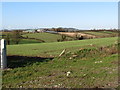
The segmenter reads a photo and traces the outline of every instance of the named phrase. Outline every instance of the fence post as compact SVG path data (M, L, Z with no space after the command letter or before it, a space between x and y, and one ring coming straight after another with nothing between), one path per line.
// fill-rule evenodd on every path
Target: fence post
M7 63L6 50L6 41L3 39L1 39L1 69L3 69L7 68Z

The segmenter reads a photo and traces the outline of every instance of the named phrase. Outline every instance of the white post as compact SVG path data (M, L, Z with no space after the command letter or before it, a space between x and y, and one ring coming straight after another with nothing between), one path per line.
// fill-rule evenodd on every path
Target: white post
M6 43L4 39L1 39L1 69L3 69L7 68L7 64L6 51Z

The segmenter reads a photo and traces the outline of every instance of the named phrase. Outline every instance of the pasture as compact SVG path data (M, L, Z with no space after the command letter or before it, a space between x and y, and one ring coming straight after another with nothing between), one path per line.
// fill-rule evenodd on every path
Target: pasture
M20 44L24 44L37 43L42 43L40 41L32 39L21 39L19 43Z
M114 31L81 31L77 32L59 32L59 34L61 34L72 37L76 37L76 35L79 36L83 36L83 37L88 39L93 38L99 38L110 37L114 37L118 36L118 32Z
M118 77L118 71L117 73L118 67L118 61L117 57L118 57L117 51L117 47L115 43L116 39L118 38L103 38L99 39L90 39L93 40L88 42L87 40L82 41L81 45L80 44L81 41L71 41L72 43L70 44L70 40L69 42L60 42L54 43L56 47L57 43L58 45L62 44L67 46L59 49L63 50L65 48L70 48L72 47L72 49L68 49L66 53L62 56L58 58L58 53L56 57L34 57L34 55L26 53L26 50L20 51L20 49L22 45L14 45L15 48L13 49L12 45L10 46L9 44L8 49L14 50L19 50L17 51L11 51L11 55L14 55L12 56L8 56L9 64L10 65L8 65L10 69L4 71L3 74L3 87L10 88L116 88L118 85L118 81L117 83ZM33 49L32 46L37 45L39 44L30 44L28 48L31 50ZM52 43L48 43L48 46L47 44L45 45L43 44L44 47L51 46ZM54 52L49 53L55 55L54 51L59 50L58 47L57 49L53 48ZM49 51L51 47L44 49L47 51ZM39 49L41 52L43 47ZM14 53L16 52L23 52L21 53ZM68 46L72 45L73 42L74 46ZM23 46L27 45L29 44L24 44ZM85 45L83 49L82 45ZM104 43L107 41L109 43ZM89 44L91 44L92 42L93 46ZM37 48L38 49L39 48L35 46L35 48ZM69 71L69 75L67 74ZM93 45L97 44L96 46Z
M84 33L97 36L100 37L111 37L119 35L118 34L118 33L114 31L115 32L109 31L85 31L82 33Z
M49 42L57 42L58 39L61 39L61 35L57 34L45 33L27 33L29 34L25 34L21 36L31 38L40 39L48 43ZM73 38L67 37L65 38L67 39L70 40L68 39L73 40Z
M41 41L39 40L31 39L27 39L21 38L19 44L24 44L37 43L41 43ZM12 39L12 37L11 39L12 33L10 32L5 32L1 34L0 37L0 38L4 38L7 39L5 38L8 33L10 36L9 41L10 39L10 45L14 45L15 44Z
M85 58L87 57L80 58L76 58L72 59L68 58L68 57L72 57L74 55L69 55L68 54L66 59L65 57L50 59L44 59L44 61L41 61L41 58L37 58L33 60L32 59L32 58L16 58L15 60L11 61L11 63L16 65L17 63L17 66L15 66L9 70L6 70L3 74L3 87L10 88L116 88L118 85L118 76L117 69L118 71L117 64L117 59L118 55L117 54L113 54L113 55L102 56L98 57L93 57ZM28 61L25 63L19 62L19 60L19 59L26 60ZM70 75L68 76L67 77L67 72L70 72ZM22 64L21 67L19 63L23 63Z
M50 41L46 41L46 43L41 43L34 41L29 41L24 41L24 43L16 45L7 45L7 47L8 69L3 71L3 87L6 88L117 88L118 86L118 58L117 43L118 37L108 37L106 38L102 38L90 39L80 40L70 41L56 42L55 39ZM58 55L64 50L65 50L64 54L61 56ZM34 38L38 38L36 36L40 33L35 33L35 34ZM40 37L37 39L41 39ZM26 35L28 34L23 34Z
M7 49L7 55L14 55L29 56L39 56L37 57L42 56L55 56L61 53L63 49L71 50L74 51L81 48L94 48L100 46L105 46L113 44L116 40L117 42L117 37L110 37L112 38L108 38L94 39L79 40L73 41L60 42L44 43L38 43L32 44L12 45L8 45L7 47L8 51ZM90 46L92 45L95 47Z

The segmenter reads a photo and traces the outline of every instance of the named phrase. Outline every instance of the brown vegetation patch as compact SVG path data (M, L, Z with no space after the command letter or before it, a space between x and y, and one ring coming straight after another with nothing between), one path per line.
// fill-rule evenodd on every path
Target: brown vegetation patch
M82 33L70 32L59 32L59 34L66 35L66 36L75 37L76 35L80 37L82 36L86 38L90 38L88 39L93 38L99 38L97 36L93 35L86 34Z

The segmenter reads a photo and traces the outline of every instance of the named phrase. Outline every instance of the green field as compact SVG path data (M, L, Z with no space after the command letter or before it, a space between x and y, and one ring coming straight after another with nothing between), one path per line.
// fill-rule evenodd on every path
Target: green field
M19 43L20 44L30 44L33 43L31 44L38 43L42 43L40 41L32 39L21 39ZM15 45L11 39L10 44L11 45Z
M92 34L98 36L109 35L109 34L104 33L104 34L100 32L86 32L84 33Z
M31 38L40 39L46 42L57 42L58 39L61 39L61 35L57 34L43 33L27 33L29 34L25 34L21 36ZM69 37L68 37L65 39L73 39Z
M114 88L118 87L118 58L117 47L116 42L118 38L116 37L111 37L107 38L88 39L84 40L68 41L62 42L42 43L38 43L11 45L7 45L8 65L9 69L4 71L3 74L3 87L6 88ZM65 53L60 57L58 55L65 49L66 49Z
M46 61L42 62L35 60L37 61L32 62L32 64L23 64L23 66L22 67L14 68L10 70L5 71L3 74L3 87L10 88L51 88L98 88L96 87L103 88L116 88L118 84L117 79L118 81L118 76L117 69L118 71L117 64L117 59L118 55L116 54L112 54L114 55L102 57L86 58L85 57L80 59L79 58L75 58L71 60L67 58L56 58L52 60L48 59ZM67 72L71 71L69 72L71 72L69 76L67 76ZM20 62L18 63L12 62L12 64L18 64L18 66ZM29 63L30 61L32 59L29 59ZM101 63L96 63L96 62L100 62ZM26 60L25 58L24 60Z
M27 39L21 38L19 44L24 44L37 43L41 43L41 41L33 39ZM11 35L13 34L11 32L5 32L1 34L0 38L5 38L1 36L4 35L4 36L8 34L9 33ZM14 45L15 44L10 37L10 45Z
M86 32L84 33L89 34L97 36L108 36L110 34L98 32Z
M42 43L40 41L36 40L32 39L34 40L30 39L23 39L21 40L20 40L19 44L25 44L38 43Z
M108 38L94 39L83 40L73 41L61 42L45 43L28 44L16 45L11 45L7 46L7 50L8 48L7 53L9 55L14 55L29 56L44 56L57 55L61 53L63 49L71 50L74 51L81 48L94 48L99 46L110 45L114 43L116 40L117 42L117 37L110 37L112 38ZM94 46L95 47L91 47L90 44L93 44Z
M82 33L93 35L100 37L106 37L117 36L118 33L117 32L105 31L85 31Z
M105 31L98 31L102 33L112 34L116 34L117 32Z

